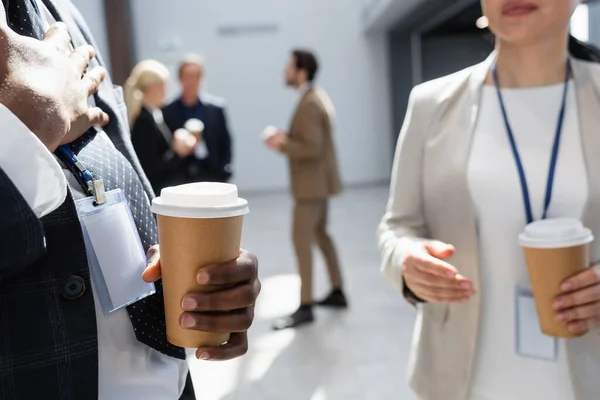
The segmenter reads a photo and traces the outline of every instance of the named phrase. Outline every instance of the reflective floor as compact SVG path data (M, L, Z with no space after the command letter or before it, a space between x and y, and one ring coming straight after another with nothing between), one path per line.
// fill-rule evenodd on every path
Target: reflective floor
M379 260L375 236L376 226L385 208L387 187L348 190L342 197L332 201L330 229L337 243L342 261L351 308L346 312L317 311L315 325L294 331L271 332L272 319L291 312L298 306L299 282L295 275L295 266L290 238L291 202L286 194L250 196L251 213L246 220L243 245L257 253L260 259L263 290L257 306L256 321L251 331L250 351L247 356L241 359L219 364L192 361L191 368L199 400L386 400L391 399L414 400L406 382L406 367L415 313L387 284L379 273ZM329 290L325 269L319 254L315 260L315 293L318 298Z

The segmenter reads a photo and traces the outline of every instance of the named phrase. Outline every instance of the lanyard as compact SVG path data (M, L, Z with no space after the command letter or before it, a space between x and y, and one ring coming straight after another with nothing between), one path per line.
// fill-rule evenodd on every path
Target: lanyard
M526 217L528 225L534 221L529 191L526 177L516 142L508 117L507 112L500 88L497 67L497 60L495 60L492 68L492 72L507 133L517 167L521 185ZM549 206L551 202L555 173L558 158L566 108L569 80L571 73L571 66L568 61L561 106L559 113L555 137L552 150L544 200L544 205L542 219L546 219Z
M64 162L67 167L75 176L84 189L90 194L95 197L95 204L100 205L105 203L106 199L103 181L102 179L96 179L93 175L78 159L75 154L68 145L61 145L57 150L56 155Z

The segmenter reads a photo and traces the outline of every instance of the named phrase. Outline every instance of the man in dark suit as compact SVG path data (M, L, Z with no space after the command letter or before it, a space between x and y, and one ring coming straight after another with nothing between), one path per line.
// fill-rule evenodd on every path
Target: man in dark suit
M150 211L151 188L132 149L122 103L122 91L116 89L102 70L102 58L89 46L94 44L85 22L69 0L3 0L0 6L0 213L0 399L23 400L36 399L63 400L96 399L177 399L181 394L187 371L184 350L168 343L166 336L159 253L155 221ZM148 266L143 279L156 282L157 293L107 316L98 308L96 280L91 276L84 238L74 201L90 192L73 177L84 165L94 177L102 178L107 190L121 189L130 205L139 237L148 253ZM208 293L191 293L182 300L182 326L203 331L234 332L226 346L197 349L197 357L207 360L223 360L240 356L247 351L247 330L253 318L253 303L260 290L256 257L243 251L239 259L223 265L207 267L198 276L198 284L216 285L222 289ZM66 144L81 162L60 164L52 154L61 144ZM55 21L65 22L51 27L45 40L41 41L49 25Z
M202 181L227 182L233 173L232 160L232 141L227 122L223 101L207 95L199 96L204 73L204 65L201 57L197 55L187 55L181 63L179 70L179 77L182 89L182 95L163 110L164 118L166 123L172 132L185 127L187 121L191 119L200 119L204 124L204 130L201 136L201 142L195 154L189 157L186 161L187 178L189 182Z

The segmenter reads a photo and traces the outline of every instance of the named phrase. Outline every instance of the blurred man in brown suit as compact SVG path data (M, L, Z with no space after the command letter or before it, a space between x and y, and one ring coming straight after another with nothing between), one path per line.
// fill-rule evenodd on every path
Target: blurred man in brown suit
M342 290L342 279L338 258L333 241L327 232L328 198L341 192L341 186L333 138L333 127L334 107L329 97L324 91L313 86L313 81L319 68L316 58L310 51L296 50L292 54L286 70L286 84L301 92L301 99L292 120L290 131L286 133L272 128L265 130L265 140L269 147L284 154L289 158L292 190L295 201L293 228L293 239L301 281L301 306L293 315L275 321L274 329L293 328L313 321L312 272L312 247L315 242L324 255L333 289L329 296L315 304L327 307L346 308L348 303Z

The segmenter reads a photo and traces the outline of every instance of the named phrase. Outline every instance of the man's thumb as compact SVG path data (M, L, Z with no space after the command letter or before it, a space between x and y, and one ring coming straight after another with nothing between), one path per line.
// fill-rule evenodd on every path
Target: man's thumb
M455 251L454 246L438 241L431 241L426 243L425 242L425 247L428 253L432 256L441 259L445 259L453 255Z

